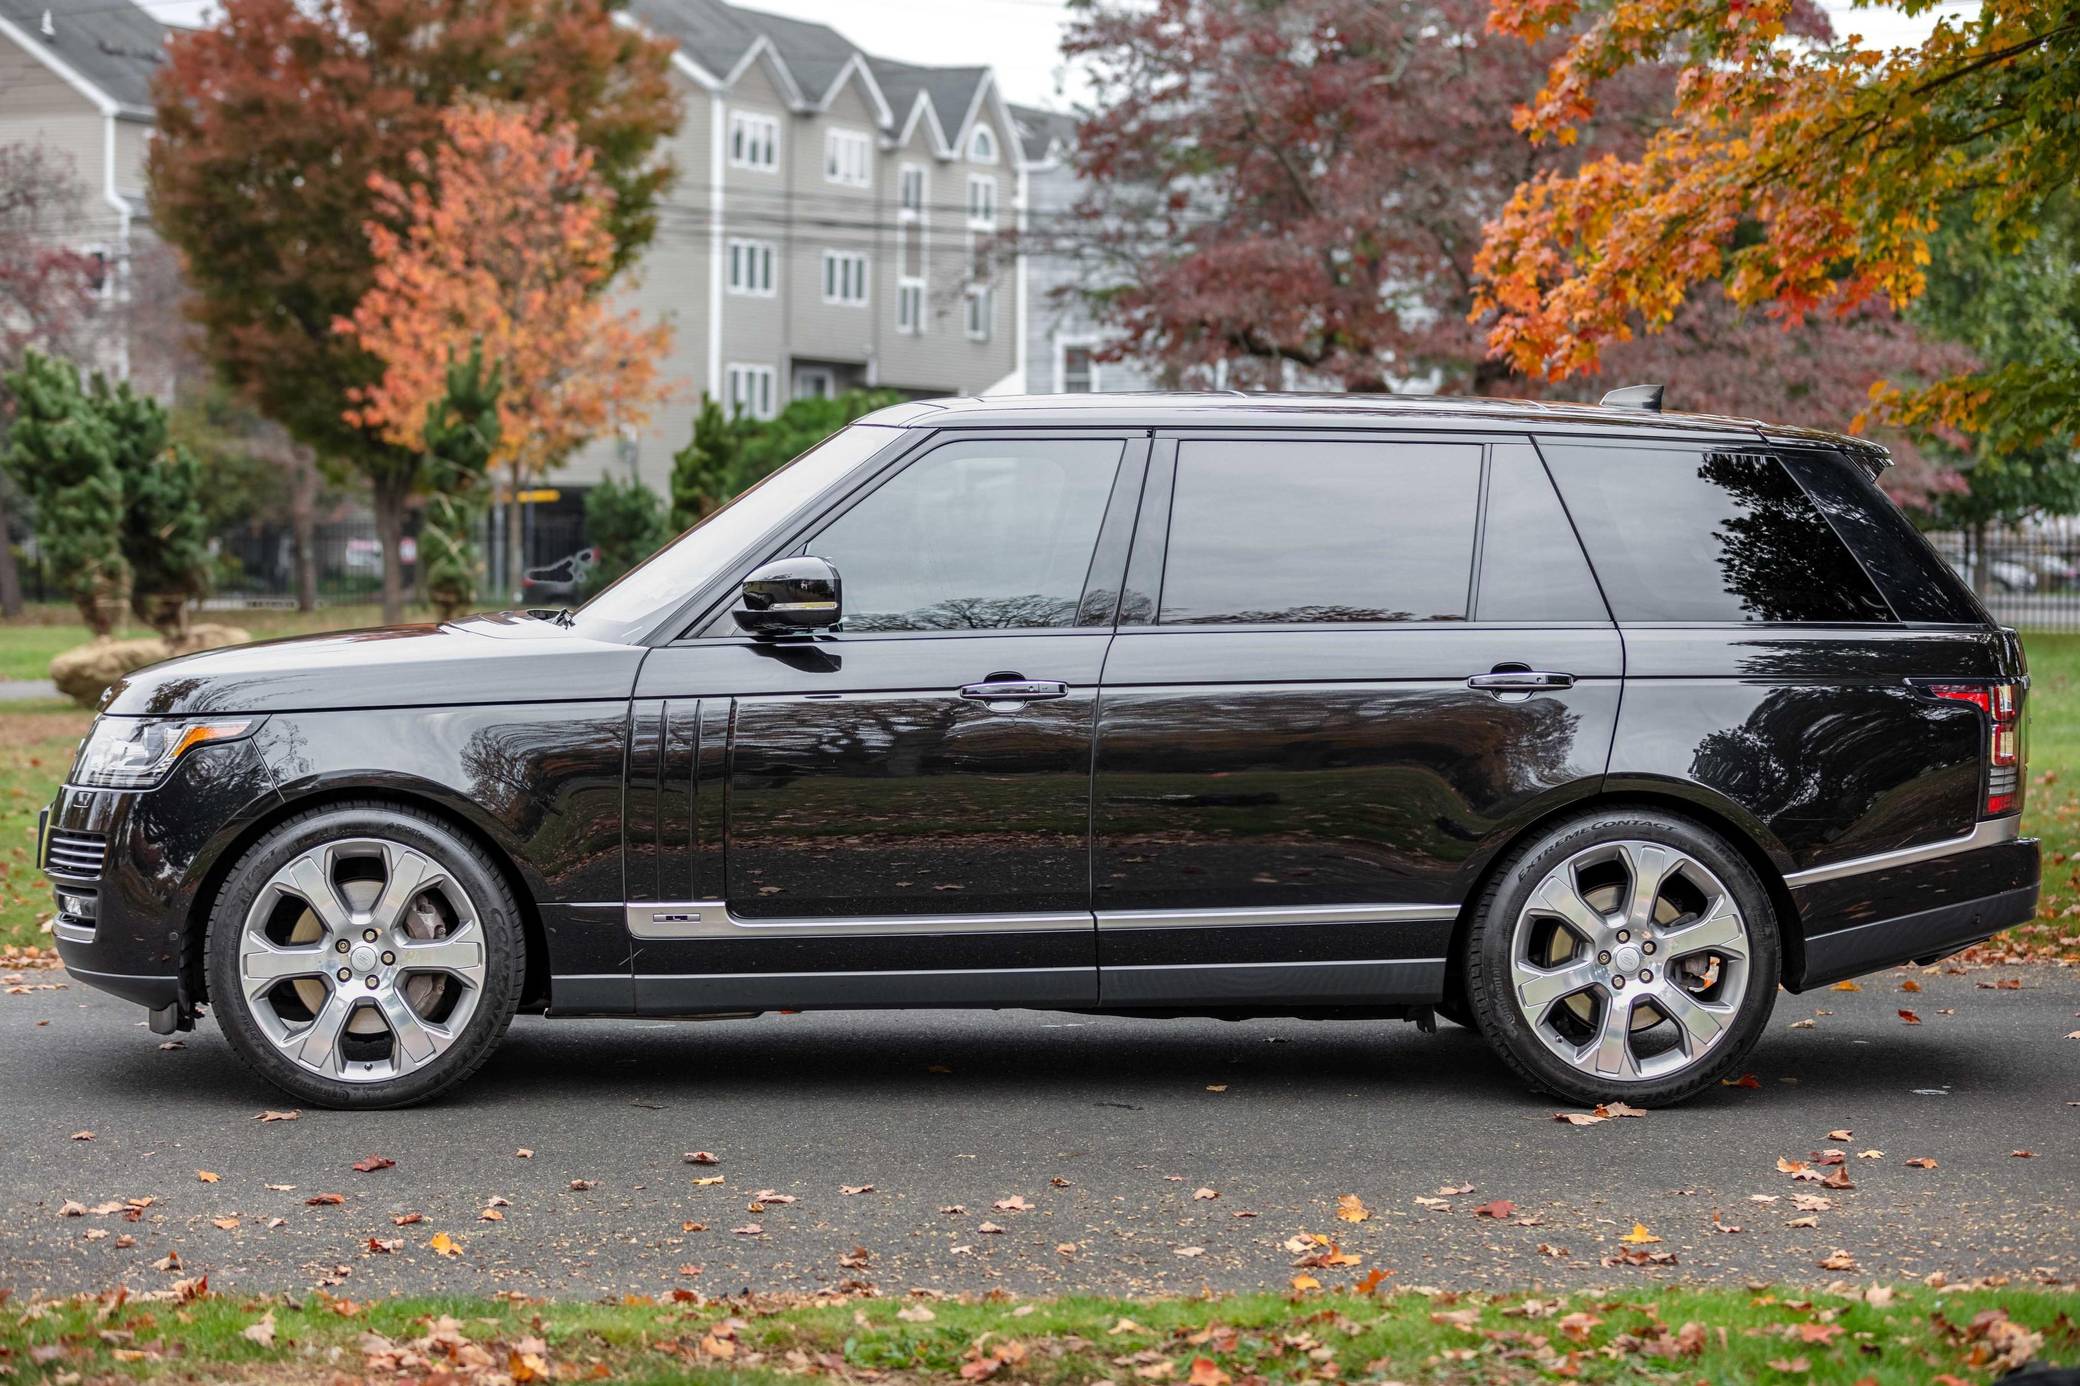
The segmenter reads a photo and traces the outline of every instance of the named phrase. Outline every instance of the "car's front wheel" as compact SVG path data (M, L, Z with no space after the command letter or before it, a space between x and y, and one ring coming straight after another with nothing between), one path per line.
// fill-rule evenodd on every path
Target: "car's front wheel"
M517 903L501 874L476 845L434 815L392 804L345 802L312 810L282 823L245 853L228 876L210 914L206 952L210 1000L233 1048L258 1074L307 1103L342 1108L392 1107L424 1100L466 1078L496 1048L517 1006L524 978L525 946Z
M1471 1006L1483 1035L1506 1061L1541 1088L1586 1104L1618 1099L1642 1106L1677 1101L1711 1085L1742 1062L1762 1034L1774 1001L1779 972L1779 934L1768 894L1746 861L1717 835L1681 817L1648 810L1588 814L1560 824L1523 848L1493 879L1484 894L1462 958Z

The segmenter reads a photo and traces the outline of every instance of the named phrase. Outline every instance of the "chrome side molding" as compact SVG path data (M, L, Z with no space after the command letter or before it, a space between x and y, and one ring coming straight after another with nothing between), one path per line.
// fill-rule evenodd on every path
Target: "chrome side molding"
M1786 885L1795 888L1942 858L1946 856L2018 840L2020 836L2020 816L2015 815L1980 822L1971 833L1941 841L1854 858L1789 874L1785 878Z
M1096 918L1100 931L1155 929L1206 928L1385 922L1448 922L1457 919L1460 907L1455 904L1341 904L1219 909L1097 911Z
M733 914L725 901L630 903L624 909L629 934L640 939L696 939L817 938L1037 933L1092 930L1093 918L1086 912L964 914L862 917L746 919Z

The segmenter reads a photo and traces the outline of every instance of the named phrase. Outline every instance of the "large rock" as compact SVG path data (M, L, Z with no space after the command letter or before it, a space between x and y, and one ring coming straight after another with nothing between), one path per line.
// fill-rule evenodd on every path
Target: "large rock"
M59 691L83 707L96 707L107 688L130 672L179 655L250 642L251 634L243 629L218 623L192 626L185 636L171 642L158 636L120 640L104 637L58 654L50 663L50 676Z

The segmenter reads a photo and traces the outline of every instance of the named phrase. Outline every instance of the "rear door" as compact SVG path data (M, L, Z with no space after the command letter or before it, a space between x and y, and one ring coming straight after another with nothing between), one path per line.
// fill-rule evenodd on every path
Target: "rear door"
M1093 872L1103 1003L1118 1006L1388 1003L1432 999L1442 991L1447 936L1476 869L1513 824L1597 786L1609 752L1623 672L1621 643L1535 450L1523 439L1443 436L1189 432L1158 438L1098 721Z
M842 577L843 625L811 640L751 640L725 621L648 658L637 691L630 783L632 837L646 823L651 840L631 849L629 917L638 1008L649 1012L849 1005L1088 1005L1096 998L1095 945L1088 886L1091 744L1099 681L1144 467L1146 436L941 438L906 460L863 496L786 547L831 561Z

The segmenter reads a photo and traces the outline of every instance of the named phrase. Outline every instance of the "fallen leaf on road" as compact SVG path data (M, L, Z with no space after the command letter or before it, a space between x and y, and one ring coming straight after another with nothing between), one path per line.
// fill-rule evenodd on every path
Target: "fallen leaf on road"
M1338 1195L1336 1216L1340 1220L1350 1223L1361 1223L1371 1218L1372 1214L1357 1194Z
M1738 1234L1744 1230L1739 1226L1730 1224L1724 1222L1719 1211L1715 1210L1712 1216L1712 1224L1715 1231L1732 1234Z
M1452 1207L1449 1199L1416 1196L1413 1201L1429 1209L1447 1211Z
M1623 1242L1634 1245L1642 1245L1661 1242L1663 1239L1656 1235L1652 1234L1644 1224L1636 1222L1631 1232L1626 1234L1619 1239Z
M1506 1221L1515 1211L1516 1205L1507 1200L1497 1200L1478 1206L1472 1210L1474 1216Z
M301 1115L300 1109L286 1111L264 1110L253 1119L262 1123L293 1121L300 1119Z
M940 1207L938 1211L943 1215L966 1216L967 1210L964 1205L955 1204Z
M463 1249L461 1244L445 1232L437 1232L428 1243L429 1248L437 1254L446 1257L453 1257L459 1255Z
M1595 1109L1596 1114L1612 1118L1642 1118L1647 1114L1647 1110L1634 1107L1621 1101L1602 1104Z
M237 1229L240 1225L240 1218L235 1215L221 1218L212 1219L212 1224L221 1230L228 1231Z
M863 1269L869 1266L872 1254L863 1246L856 1245L850 1252L840 1256L837 1261L842 1268L851 1269Z
M1819 1221L1816 1215L1808 1214L1797 1218L1787 1220L1784 1225L1791 1228L1818 1228Z
M754 1222L730 1229L733 1235L752 1237L763 1235L763 1226Z
M269 1183L263 1186L272 1191L281 1192L289 1192L294 1191L296 1187L294 1184L280 1183Z
M840 1192L842 1196L853 1196L875 1192L875 1186L869 1183L855 1186L840 1186Z
M979 1225L977 1229L978 1233L989 1235L995 1235L1002 1234L1003 1228L991 1222L985 1221Z
M276 1324L271 1308L257 1321L242 1330L241 1335L244 1339L253 1342L266 1349L272 1349L275 1344Z
M1193 1198L1197 1201L1210 1201L1219 1198L1218 1191L1210 1187L1202 1187L1194 1191Z
M92 1130L82 1130L74 1133L70 1136L71 1141L86 1142L93 1141L96 1137Z
M1846 980L1832 985L1831 990L1843 992L1857 992L1863 989L1854 980Z
M1857 1152L1857 1158L1861 1159L1872 1160L1884 1158L1884 1151L1875 1148Z
M711 1176L695 1177L691 1182L694 1187L714 1186L725 1182L725 1176Z
M1542 1255L1557 1259L1568 1257L1571 1253L1565 1248L1554 1244L1541 1242L1537 1246L1537 1251Z
M1917 1157L1905 1161L1906 1167L1922 1169L1934 1169L1938 1167L1937 1159L1923 1157Z
M575 1178L570 1181L568 1187L574 1191L587 1191L597 1187L597 1180Z
M1820 1268L1835 1271L1854 1271L1858 1269L1857 1263L1852 1255L1845 1250L1838 1249L1817 1263Z
M1606 1116L1593 1113L1563 1112L1556 1112L1553 1119L1576 1126L1588 1126L1600 1123L1608 1119Z
M387 1239L379 1239L371 1236L366 1243L366 1251L371 1254L393 1254L402 1248L403 1238Z
M529 1159L534 1157L534 1151L530 1148L521 1147L515 1150L515 1158L524 1159Z
M1394 1272L1376 1266L1357 1282L1354 1288L1361 1294L1372 1294L1382 1282Z
M1471 1184L1445 1186L1438 1188L1436 1192L1439 1197L1449 1198L1466 1194L1472 1192L1475 1186Z
M1205 1090L1214 1093L1224 1093L1229 1089L1229 1084L1212 1084L1206 1086Z
M684 1163L698 1165L714 1165L719 1164L719 1157L709 1151L694 1151L686 1153L682 1158Z
M414 1212L393 1216L392 1221L394 1225L403 1226L417 1224L423 1222L424 1218L422 1213Z
M1922 1023L1921 1019L1915 1012L1905 1009L1900 1009L1897 1013L1900 1019L1905 1023L1911 1025L1918 1025Z
M351 1167L358 1172L373 1172L394 1167L396 1162L386 1157L372 1155L356 1162Z
M1733 1087L1747 1089L1759 1089L1761 1085L1759 1079L1753 1073L1747 1073L1735 1078L1723 1078L1719 1080L1721 1086Z
M1792 1198L1795 1207L1804 1212L1816 1212L1832 1210L1835 1206L1833 1200L1823 1196L1800 1194L1794 1194Z
M780 1206L789 1205L797 1201L796 1196L783 1194L771 1189L762 1189L753 1193L752 1200L759 1203Z
M338 1193L328 1192L314 1195L305 1200L306 1206L335 1206L344 1204L345 1200L344 1196Z
M1034 1206L1017 1194L997 1201L992 1204L993 1209L998 1211L1013 1212L1030 1211Z
M220 1181L220 1176L214 1172L203 1170L196 1170L197 1177L200 1182L213 1184Z
M2026 1159L2035 1158L2034 1152L2026 1149L2018 1149L2010 1152L2012 1158L2019 1158Z
M1855 1187L1847 1173L1845 1165L1838 1165L1823 1179L1819 1181L1823 1187L1840 1190L1849 1190Z
M1181 1257L1190 1258L1195 1258L1204 1254L1205 1248L1197 1246L1173 1247L1173 1253Z
M1852 1131L1848 1129L1838 1129L1827 1133L1826 1139L1831 1142L1848 1142L1852 1137Z
M495 1208L487 1207L479 1212L479 1220L493 1222L501 1221L505 1218L503 1212Z
M85 1205L73 1200L65 1200L61 1205L58 1215L62 1217L84 1217L88 1211Z
M1321 1289L1321 1282L1315 1277L1304 1273L1292 1276L1290 1280L1291 1288L1298 1294Z

